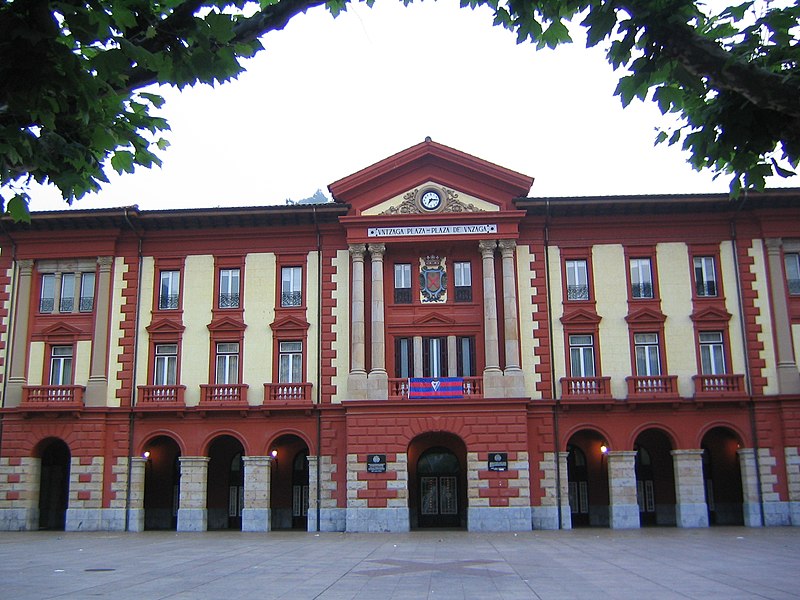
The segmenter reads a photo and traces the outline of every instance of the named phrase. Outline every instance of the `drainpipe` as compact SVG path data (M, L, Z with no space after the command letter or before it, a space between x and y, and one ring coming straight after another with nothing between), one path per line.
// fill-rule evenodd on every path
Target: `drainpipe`
M130 531L130 522L131 486L135 419L133 410L136 398L136 374L138 354L138 342L141 301L142 268L143 264L142 251L143 238L135 228L128 215L128 207L124 207L124 219L131 230L138 239L137 253L138 263L135 321L133 337L133 355L131 379L131 391L129 411L128 457L125 508L125 531Z
M323 282L322 267L322 256L321 235L317 218L316 206L312 206L312 212L316 234L318 289L317 316L318 344L317 349L316 406L317 451L316 472L316 531L320 533L321 505L321 496L322 418L321 408L322 396L321 392L322 372L322 347L323 342L322 327L322 286Z
M742 200L730 221L731 236L733 248L739 317L739 324L745 358L745 383L748 400L749 417L753 442L755 470L758 500L760 511L760 521L761 527L765 527L765 511L759 455L758 432L755 409L755 402L752 391L750 363L744 307L737 239L736 218L747 199L746 190Z
M554 346L552 326L553 321L552 306L550 295L550 287L551 279L549 263L549 234L550 200L546 198L546 208L544 232L545 290L548 320L548 332L550 359L551 393L554 404L553 408L554 450L558 526L559 530L563 528L562 521L563 517L562 510L560 460L559 451L560 446L559 441L560 435L558 414L560 401L555 389L556 381L554 354Z

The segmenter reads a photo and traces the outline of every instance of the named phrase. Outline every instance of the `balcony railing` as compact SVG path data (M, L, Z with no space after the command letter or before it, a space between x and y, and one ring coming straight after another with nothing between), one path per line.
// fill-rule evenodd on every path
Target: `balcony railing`
M788 289L790 295L800 295L800 279L788 278Z
M674 375L670 376L637 376L627 377L626 381L628 385L628 396L676 396L678 392L677 387L677 376Z
M482 377L462 377L462 390L463 398L467 399L472 398L483 398ZM409 380L406 378L389 378L389 398L395 400L408 398Z
M589 289L588 285L567 285L567 300L589 300Z
M22 407L61 408L67 408L83 406L83 398L85 390L84 386L73 385L71 386L23 386Z
M245 384L205 384L200 386L201 390L201 405L220 405L224 406L231 405L247 405L247 391L249 386Z
M580 377L578 378L561 378L562 392L562 397L567 398L610 398L610 377Z
M186 387L181 384L176 386L138 386L139 393L138 402L139 405L145 405L162 406L166 405L173 406L185 406L184 396Z
M695 384L695 396L738 395L744 393L744 375L740 374L707 374L694 376L693 380Z
M302 383L264 383L264 400L265 404L295 403L311 403L312 384L307 382Z

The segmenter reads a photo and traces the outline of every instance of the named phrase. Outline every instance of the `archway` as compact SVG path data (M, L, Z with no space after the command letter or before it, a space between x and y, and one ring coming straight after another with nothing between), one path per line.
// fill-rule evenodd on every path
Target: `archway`
M165 436L159 436L147 443L144 452L145 459L144 528L148 530L175 530L177 526L177 514L179 497L180 471L179 458L181 454L179 446L172 438Z
M208 530L233 529L241 530L241 518L244 495L244 478L242 457L244 453L244 449L240 441L230 435L224 435L214 439L208 450L209 461L207 485Z
M675 483L671 441L663 431L656 429L648 429L638 434L634 447L637 452L635 462L637 489L641 526L667 525L676 526L676 506Z
M706 433L701 444L703 451L703 472L710 525L743 525L743 496L741 472L738 451L741 446L741 441L735 433L725 427L717 427Z
M39 486L39 529L50 530L64 530L68 505L71 455L69 448L63 440L54 438L44 441L40 446L41 468Z
M452 434L441 432L423 434L414 439L409 446L408 458L409 470L409 508L411 528L467 528L467 503L466 448L464 442L458 437Z
M309 476L308 461L309 449L306 443L296 435L287 434L280 437L272 444L270 452L273 457L271 465L271 492L270 496L271 524L273 530L290 529L306 531L308 526L307 516L309 501Z
M569 499L573 527L592 526L609 527L609 496L607 443L597 431L583 430L572 435L567 445L568 455L567 459Z

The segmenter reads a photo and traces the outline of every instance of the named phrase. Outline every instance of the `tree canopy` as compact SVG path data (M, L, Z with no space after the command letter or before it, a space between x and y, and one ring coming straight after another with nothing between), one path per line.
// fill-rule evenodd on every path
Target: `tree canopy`
M241 61L264 49L258 38L271 31L282 29L293 16L325 3L334 16L347 8L348 0L97 0L6 0L0 8L0 183L2 208L16 218L26 218L30 182L56 184L68 204L108 182L106 172L109 168L121 173L162 163L158 152L166 147L167 121L154 114L164 99L147 89L153 84L189 85L227 81L243 71ZM694 167L730 176L733 194L744 188L763 188L767 175L791 176L800 158L800 26L800 7L792 3L745 2L711 13L699 3L687 0L460 0L464 7L488 6L494 13L494 23L515 32L518 42L551 48L571 41L567 23L576 22L587 29L587 46L603 45L610 65L622 73L616 91L624 106L636 98L655 101L663 113L675 113L679 124L659 132L655 142L682 145Z

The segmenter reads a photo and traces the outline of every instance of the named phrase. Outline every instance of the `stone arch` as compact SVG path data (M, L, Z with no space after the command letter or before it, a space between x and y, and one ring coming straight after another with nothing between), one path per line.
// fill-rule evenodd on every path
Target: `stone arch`
M202 455L206 456L210 456L209 452L212 444L219 438L225 436L235 439L242 447L243 451L243 455L250 455L247 440L241 433L235 430L226 428L213 431L206 436L201 443Z
M306 432L296 428L285 428L273 433L267 440L263 447L262 455L270 455L276 441L285 436L294 436L302 440L308 448L310 455L315 455L316 447Z
M187 455L186 444L180 435L175 431L168 429L159 429L148 433L146 437L141 441L135 453L140 456L146 451L148 445L157 438L162 437L169 438L177 444L181 455Z

